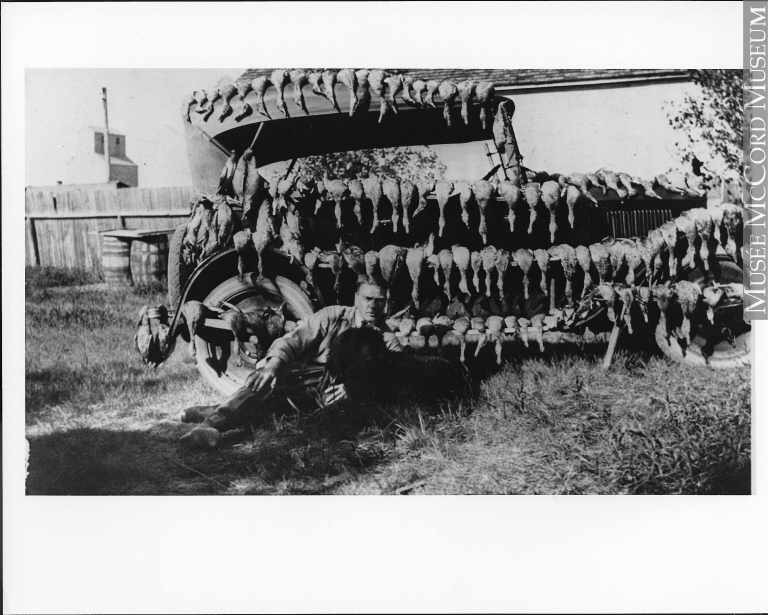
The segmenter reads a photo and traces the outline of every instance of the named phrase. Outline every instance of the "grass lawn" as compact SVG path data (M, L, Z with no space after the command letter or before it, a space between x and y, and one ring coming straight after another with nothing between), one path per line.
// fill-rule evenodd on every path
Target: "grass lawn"
M446 402L430 407L404 401L397 405L348 408L340 412L318 410L304 415L277 416L252 431L228 433L219 449L211 452L190 452L179 447L176 440L192 427L177 422L178 412L187 405L215 403L220 397L200 379L183 342L157 372L145 369L133 347L136 317L142 304L161 304L165 297L161 289L111 291L84 276L28 269L26 291L26 436L31 446L27 494L191 494L651 494L748 493L750 488L750 374L744 370L715 371L673 363L656 351L619 349L609 373L599 368L605 346L552 346L544 353L512 344L506 351L508 361L500 370L488 370L472 400ZM495 359L491 346L482 351L480 370Z

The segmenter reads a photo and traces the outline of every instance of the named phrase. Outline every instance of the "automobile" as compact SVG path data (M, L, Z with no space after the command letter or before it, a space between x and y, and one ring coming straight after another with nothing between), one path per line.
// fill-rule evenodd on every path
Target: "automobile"
M405 97L396 85L411 82L395 75L389 90L357 92L331 78L329 70L313 78L322 96L307 85L294 88L283 70L251 82L225 83L212 92L198 92L184 101L182 116L195 197L190 219L202 202L214 210L222 201L237 218L236 227L251 232L248 246L238 252L232 236L206 254L189 257L196 247L186 223L177 228L170 245L168 275L172 335L195 340L197 366L203 378L225 395L240 387L265 348L254 327L233 347L233 329L223 316L229 309L256 315L267 308L285 314L285 330L293 329L320 307L334 303L351 304L357 274L339 252L352 245L358 254L387 252L395 255L394 273L390 272L388 311L394 323L405 314L413 318L437 316L507 317L503 339L521 339L521 322L536 328L546 342L587 337L609 341L607 364L623 327L631 327L634 335L655 337L663 353L676 360L722 368L748 362L751 330L742 313L742 270L738 250L725 251L727 230L720 221L713 232L721 241L705 258L698 241L691 251L686 236L676 229L653 261L674 264L649 272L643 264L623 264L603 281L593 266L589 277L571 261L564 269L556 246L603 246L618 253L625 249L636 256L637 240L694 210L709 211L705 193L650 178L651 184L632 177L632 194L592 176L592 180L526 168L513 128L514 101L492 94L470 105L466 123L457 104L448 105L437 90L429 100L409 88ZM450 196L440 204L434 186L421 192L425 206L414 216L413 187L404 178L379 176L404 191L398 198L383 196L376 207L367 192L357 204L349 191L348 178L307 177L293 171L309 156L437 144L485 145L488 171L484 176L449 181ZM490 245L509 262L501 269L470 272L471 287L455 264L446 271L438 263L456 245L478 255ZM281 162L286 171L246 199L226 178L251 155L258 170ZM254 242L259 214L277 229L288 224L292 214L299 246L291 253L278 230L258 254ZM514 254L519 250L545 250L551 263L543 275L534 263L524 276ZM415 283L404 262L408 250L417 246L425 247L424 267ZM183 307L194 300L210 309L194 332L183 316ZM539 191L546 182L559 190L550 210L535 196L528 203L526 190ZM699 289L693 309L674 299L681 282L691 282ZM499 193L501 185L515 185L520 194L511 206ZM667 287L671 300L662 317L655 295ZM481 207L478 202L481 188L490 185L491 199ZM708 306L700 293L712 288L718 302ZM416 331L408 339L415 346L431 343ZM327 188L335 180L342 180L337 198ZM466 340L476 341L481 332L468 331ZM456 343L458 337L449 333L445 340Z

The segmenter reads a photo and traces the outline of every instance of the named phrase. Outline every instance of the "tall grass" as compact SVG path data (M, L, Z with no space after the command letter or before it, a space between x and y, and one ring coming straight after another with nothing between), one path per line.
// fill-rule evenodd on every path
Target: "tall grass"
M103 279L98 272L80 269L72 269L52 267L37 267L25 266L25 290L27 294L43 288L56 287L69 287L101 283Z
M515 345L505 349L505 366L496 370L492 348L469 366L475 378L475 395L469 399L444 401L429 405L402 399L397 403L356 405L338 409L268 416L248 430L228 433L220 449L206 454L179 449L177 439L191 427L177 422L177 412L188 405L217 402L219 396L201 381L183 343L157 372L144 368L133 348L136 316L141 305L162 303L163 289L108 290L102 286L62 286L63 275L46 274L27 287L25 385L27 437L31 446L28 493L65 494L412 494L660 494L749 493L750 442L750 374L738 370L717 372L673 363L657 353L619 349L609 373L599 369L604 347L571 345L548 348L544 354Z
M619 351L611 373L601 372L599 355L553 353L544 357L521 353L517 359L482 384L480 395L472 404L452 404L425 415L424 409L403 408L396 432L396 462L377 469L372 476L344 487L343 493L375 493L380 484L403 485L420 480L427 482L419 491L427 493L613 494L617 493L660 494L749 493L750 478L750 450L749 373L717 372L670 363L667 359L656 355L639 364L636 355Z

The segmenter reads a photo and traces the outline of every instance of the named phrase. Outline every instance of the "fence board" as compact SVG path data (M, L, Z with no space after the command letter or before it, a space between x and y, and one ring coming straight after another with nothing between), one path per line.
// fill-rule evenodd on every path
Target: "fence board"
M131 188L119 189L88 186L83 189L73 188L69 190L54 191L34 188L27 189L25 195L25 211L30 219L34 218L33 227L41 266L50 266L101 270L101 240L100 233L121 228L120 214L124 215L125 226L129 228L154 230L174 228L188 220L188 213L179 216L179 212L189 212L193 188L185 187L151 188ZM26 231L25 236L25 261L27 265L34 265L33 237ZM168 212L172 215L142 215L140 214ZM77 214L77 218L66 218L66 214ZM115 217L101 217L113 213ZM131 212L137 212L138 216L131 216ZM89 211L93 213L93 217L88 216Z
M186 221L188 216L160 217L152 216L154 217L140 217L127 219L127 228L136 230L143 229L154 230L175 228Z

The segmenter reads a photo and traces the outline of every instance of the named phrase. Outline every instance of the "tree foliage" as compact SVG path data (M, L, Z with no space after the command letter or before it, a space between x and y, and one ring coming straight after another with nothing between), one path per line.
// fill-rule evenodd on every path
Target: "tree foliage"
M401 179L408 179L413 182L424 179L437 179L442 178L446 168L432 149L425 147L400 147L396 148L361 150L306 157L298 161L296 171L320 178L327 174L330 178L349 179L366 177L375 174L379 176L387 175Z
M697 95L687 94L683 103L668 115L670 125L684 133L686 137L686 143L677 142L684 163L693 162L694 157L700 159L711 174L723 175L730 172L741 174L743 169L743 146L742 141L743 119L743 88L744 82L742 70L691 70L694 83L699 86Z

